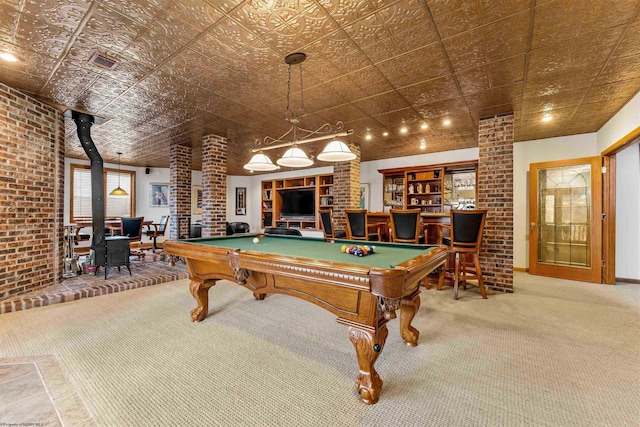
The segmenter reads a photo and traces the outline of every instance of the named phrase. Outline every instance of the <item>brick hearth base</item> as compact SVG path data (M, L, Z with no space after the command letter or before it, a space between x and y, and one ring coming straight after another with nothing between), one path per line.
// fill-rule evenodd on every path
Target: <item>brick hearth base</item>
M0 314L66 302L154 285L173 281L181 279L188 278L188 272L185 264L181 263L171 266L160 260L160 255L147 254L142 262L132 259L131 268L132 276L125 267L120 269L113 267L109 269L108 279L104 279L104 270L100 270L97 275L91 274L84 274L63 280L61 284L53 286L2 301L0 301Z

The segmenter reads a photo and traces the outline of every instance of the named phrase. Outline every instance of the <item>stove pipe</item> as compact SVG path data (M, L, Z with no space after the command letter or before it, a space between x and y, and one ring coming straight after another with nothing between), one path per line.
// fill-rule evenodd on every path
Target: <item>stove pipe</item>
M84 150L91 162L91 179L92 201L92 218L93 236L91 246L95 253L95 260L103 260L106 255L105 226L104 197L104 184L103 161L90 135L90 129L94 121L94 116L83 113L72 111L72 117L76 124L78 136Z

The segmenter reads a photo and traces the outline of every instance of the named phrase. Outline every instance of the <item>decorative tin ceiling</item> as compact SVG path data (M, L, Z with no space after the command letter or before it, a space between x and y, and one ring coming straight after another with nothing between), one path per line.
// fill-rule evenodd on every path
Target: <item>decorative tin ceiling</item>
M171 143L193 146L193 168L200 169L202 135L217 134L229 138L228 174L241 175L257 138L281 136L290 126L283 120L286 104L287 68L283 58L296 50L308 54L303 66L305 116L299 125L311 129L340 120L356 131L347 141L360 145L364 161L477 146L478 117L514 111L516 141L595 132L640 90L640 1L623 0L600 1L592 0L402 0L398 1L364 0L3 0L0 6L0 51L11 50L19 59L18 63L0 62L0 81L49 103L102 117L108 120L92 128L92 136L105 161L117 162L117 151L123 152L122 164L167 168ZM84 158L72 120L67 120L67 156ZM88 61L97 52L119 63L112 70L95 66ZM299 84L294 77L291 102L299 100ZM323 143L305 145L305 149L321 151ZM419 150L421 137L427 140L427 150ZM399 134L403 120L410 132ZM540 120L546 113L553 117L548 123ZM364 139L369 130L372 140Z

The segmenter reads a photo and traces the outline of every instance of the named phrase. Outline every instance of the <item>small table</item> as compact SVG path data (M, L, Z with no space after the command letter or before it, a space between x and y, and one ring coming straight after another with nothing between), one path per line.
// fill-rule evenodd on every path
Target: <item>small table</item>
M121 234L121 220L105 220L105 229L110 229L113 236ZM92 227L92 221L76 221L75 225L77 226L77 231L85 227ZM150 220L143 220L143 226L150 226L154 222Z
M263 300L268 293L281 293L300 298L317 305L336 315L338 322L349 327L348 335L355 348L359 367L356 383L356 387L363 401L369 404L377 403L383 382L373 367L384 346L388 332L386 323L396 317L395 311L400 309L400 334L408 346L417 346L419 331L410 325L420 305L420 281L446 261L447 249L443 246L415 245L339 240L327 242L321 239L279 235L242 234L233 236L172 241L165 241L164 248L166 254L182 257L186 260L191 280L190 289L197 305L191 312L192 321L202 321L208 314L208 291L219 279L231 280L249 289L257 300ZM341 245L361 245L373 243L378 252L367 256L359 257L341 252ZM255 237L259 238L258 244L252 243Z

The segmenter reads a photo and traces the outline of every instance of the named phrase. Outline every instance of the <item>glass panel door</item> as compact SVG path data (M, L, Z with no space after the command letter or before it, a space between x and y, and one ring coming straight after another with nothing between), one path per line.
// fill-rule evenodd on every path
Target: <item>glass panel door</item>
M601 176L598 157L565 161L531 164L530 257L530 273L577 280L600 282L600 266L601 230L599 226L601 207Z
M539 217L542 219L538 228L538 245L537 256L539 262L585 267L590 267L591 239L590 235L591 187L591 170L590 165L565 166L538 170Z

